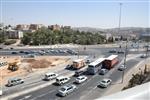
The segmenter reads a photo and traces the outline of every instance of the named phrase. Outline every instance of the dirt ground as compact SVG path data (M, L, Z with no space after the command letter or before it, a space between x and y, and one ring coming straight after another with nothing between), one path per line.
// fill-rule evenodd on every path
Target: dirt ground
M13 72L7 69L8 68L8 64L5 66L0 67L0 84L3 79L3 82L2 83L6 84L7 80L11 77L17 77L17 76L21 77L31 73L35 73L34 72L42 70L42 71L45 70L45 71L49 68L53 67L57 67L57 65L62 64L69 61L70 60L69 58L57 57L44 56L40 57L32 58L22 58L18 56L14 56L16 57L0 57L0 62L5 62L10 63L17 62L19 63L18 67L19 65L19 70Z

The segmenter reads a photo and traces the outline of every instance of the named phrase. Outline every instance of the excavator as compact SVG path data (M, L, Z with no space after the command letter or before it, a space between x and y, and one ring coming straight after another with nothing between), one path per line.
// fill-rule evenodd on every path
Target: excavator
M19 69L18 62L12 62L14 63L9 63L8 66L8 70L15 71L17 71Z

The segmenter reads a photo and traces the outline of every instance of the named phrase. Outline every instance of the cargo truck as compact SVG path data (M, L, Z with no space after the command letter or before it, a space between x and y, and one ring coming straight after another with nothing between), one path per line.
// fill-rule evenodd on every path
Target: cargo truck
M119 62L118 57L118 55L112 55L110 56L103 61L102 63L102 67L107 69L111 69L112 68Z
M72 68L75 69L79 69L85 66L85 62L84 59L76 59L78 60L74 60L73 63Z

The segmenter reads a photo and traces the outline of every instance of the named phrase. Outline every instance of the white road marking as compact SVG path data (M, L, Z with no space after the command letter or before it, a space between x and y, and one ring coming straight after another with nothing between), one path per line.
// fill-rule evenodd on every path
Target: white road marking
M26 99L31 97L33 95L28 95L24 97Z
M55 91L57 90L53 90L44 94L42 94L38 96L37 96L30 100L36 100L38 98L42 97Z

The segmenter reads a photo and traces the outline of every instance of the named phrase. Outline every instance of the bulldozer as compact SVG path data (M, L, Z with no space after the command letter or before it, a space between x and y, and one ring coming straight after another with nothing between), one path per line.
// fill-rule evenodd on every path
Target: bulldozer
M15 71L17 71L19 69L18 62L12 62L14 63L9 63L8 66L8 70Z

